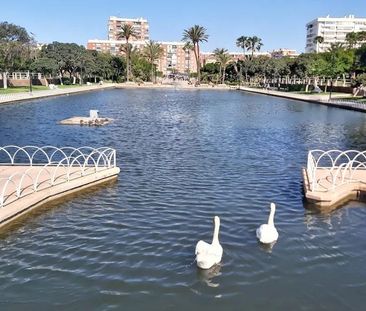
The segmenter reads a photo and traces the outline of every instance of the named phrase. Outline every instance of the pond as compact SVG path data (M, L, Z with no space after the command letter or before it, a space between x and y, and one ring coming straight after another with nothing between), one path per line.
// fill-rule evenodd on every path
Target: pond
M205 90L141 89L119 90L115 89L0 106L0 145L110 146L117 149L117 161L121 171L118 181L94 188L52 203L22 218L0 235L0 308L15 310L63 309L80 310L298 310L359 310L364 309L366 241L366 205L360 202L349 202L339 209L320 213L304 208L301 173L309 149L366 149L366 114L307 103L235 91ZM212 219L215 214L221 217L220 241L224 249L222 265L209 272L198 271L194 261L194 248L199 239L210 241L212 237ZM280 237L272 249L262 247L256 240L255 229L268 218L270 201L277 204L275 221ZM76 115L85 115L93 108L99 110L102 115L116 119L113 123L104 127L61 126L57 121Z

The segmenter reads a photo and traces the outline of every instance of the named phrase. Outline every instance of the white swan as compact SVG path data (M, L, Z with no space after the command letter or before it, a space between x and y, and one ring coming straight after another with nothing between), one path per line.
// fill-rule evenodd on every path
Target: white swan
M216 264L220 263L222 258L223 250L222 246L220 245L218 235L219 237L220 219L217 215L214 218L214 230L213 239L211 245L201 240L197 243L195 251L197 266L202 269L209 269Z
M262 224L256 231L256 235L260 242L265 244L269 244L274 242L278 240L279 235L274 225L274 218L275 210L276 208L274 203L270 203L270 212L267 224Z

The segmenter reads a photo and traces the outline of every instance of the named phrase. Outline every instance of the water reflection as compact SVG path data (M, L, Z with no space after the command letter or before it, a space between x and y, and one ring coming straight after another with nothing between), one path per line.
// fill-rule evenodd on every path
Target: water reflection
M308 149L358 149L366 145L365 114L281 99L235 92L213 91L131 90L97 92L0 107L1 144L74 146L109 146L117 149L117 160L121 170L118 182L99 191L78 194L70 200L60 200L58 206L20 220L11 233L0 235L0 306L10 310L9 302L18 301L29 310L49 309L106 310L196 310L236 310L244 305L249 310L296 310L303 305L309 310L362 310L364 306L362 293L366 291L364 261L366 254L366 207L362 202L350 202L341 208L331 211L304 209L302 203L301 168L305 165ZM211 236L211 225L204 220L217 213L224 220L220 238L225 246L225 267L217 266L207 271L197 270L193 266L185 267L182 258L191 258L192 246L197 240L197 232ZM261 209L269 201L277 202L281 206L276 217L276 224L281 230L279 243L267 246L257 244L254 231L263 220ZM98 128L58 126L56 121L75 115L83 115L93 107L116 121L105 127Z
M212 282L214 278L219 276L223 274L221 273L222 263L215 265L209 269L203 269L197 268L197 276L199 280L200 281L206 284L207 286L215 288L220 286L220 284L216 282Z
M270 254L270 252L271 254L274 247L277 242L278 241L271 242L273 243L266 244L260 243L258 240L258 243L260 247L261 250L265 252Z

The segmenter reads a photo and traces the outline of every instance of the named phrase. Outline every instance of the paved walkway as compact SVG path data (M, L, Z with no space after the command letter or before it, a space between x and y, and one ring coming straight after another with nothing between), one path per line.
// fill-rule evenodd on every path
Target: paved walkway
M350 100L342 100L342 98L352 96L349 94L333 94L331 102L328 100L329 94L310 95L279 91L273 90L261 89L257 88L239 87L241 88L238 90L254 93L273 96L303 101L320 104L334 107L357 111L366 112L366 104L365 104Z
M99 85L85 86L65 88L60 88L49 90L35 91L31 93L27 92L17 93L4 94L0 94L0 103L8 103L27 100L57 96L64 95L73 94L77 93L104 89L109 88L113 88L116 86L113 84L109 84L105 83L107 84Z

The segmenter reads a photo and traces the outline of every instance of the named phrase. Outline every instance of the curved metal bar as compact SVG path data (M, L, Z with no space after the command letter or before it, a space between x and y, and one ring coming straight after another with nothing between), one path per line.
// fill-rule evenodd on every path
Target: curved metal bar
M6 146L2 148L17 148L17 149L14 153L12 157L12 162L11 164L13 165L15 161L15 158L19 151L23 151L26 156L28 157L30 165L32 165L32 161L30 156L26 150L22 147L20 147L13 145L8 145L10 146Z
M9 158L10 162L13 163L12 157L10 153L3 147L0 147L0 152L3 151L6 153Z
M5 202L4 197L5 199L5 190L7 190L8 185L10 182L14 185L15 191L16 194L16 188L17 190L16 184L14 180L12 180L14 176L19 175L19 173L14 173L8 178L3 187L0 198L0 207L2 207L3 206ZM9 195L8 196L9 198Z
M333 190L337 187L341 185L355 181L354 177L357 170L362 169L366 169L366 151L350 150L343 151L334 149L329 151L319 150L310 150L308 154L307 165L307 172L311 177L310 186L312 191L319 189L319 185L322 179L317 180L317 171L320 169L329 169L329 175L331 179L332 188ZM331 166L324 165L324 159L330 162Z
M27 173L29 172L35 168L36 167L32 167L28 169L23 173L18 186L17 189L17 193L19 198L20 197L22 190L21 186L22 186L23 181L25 177L29 177L31 179L33 188L34 190L35 185L34 178L29 174Z
M6 206L9 197L15 194L15 200L39 190L42 184L46 183L50 186L56 185L56 180L61 180L61 182L68 182L72 179L88 175L98 171L98 169L104 169L116 166L116 150L108 147L93 148L86 146L77 148L71 147L63 147L59 148L54 146L47 146L39 147L30 145L21 147L14 145L0 147L0 152L4 152L9 160L10 164L14 165L16 160L16 156L21 152L25 154L29 162L30 167L22 173L15 173L8 177L0 190L0 207ZM47 163L42 166L36 165L34 162L38 154L44 155ZM11 183L14 187L15 191L7 195L5 194ZM24 187L24 183L26 179L30 180L31 184ZM55 160L55 156L59 154L63 157L59 161ZM31 174L35 169L39 170L35 176ZM40 182L41 176L46 173L45 179ZM22 193L27 189L32 189L30 193ZM61 167L63 169L58 176ZM74 172L77 176L73 178ZM73 171L75 167L79 168ZM19 177L19 181L15 179Z

